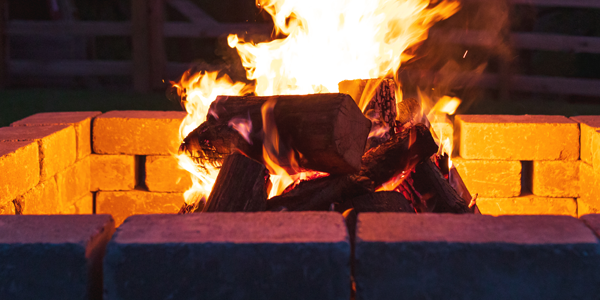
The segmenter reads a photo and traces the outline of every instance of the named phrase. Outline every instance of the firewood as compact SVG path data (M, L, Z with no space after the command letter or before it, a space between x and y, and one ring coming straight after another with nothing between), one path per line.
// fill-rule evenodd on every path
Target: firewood
M267 193L268 171L263 165L239 153L233 153L225 159L209 197L207 203L204 207L203 212L244 212L265 211L267 200Z
M263 117L261 109L269 99L274 105L271 116L265 116L264 122L274 122L278 135L278 145L283 163L282 167L290 167L284 164L291 154L280 149L287 149L291 151L300 168L315 170L332 174L340 174L356 172L360 169L361 158L372 123L367 119L349 96L342 94L316 94L314 95L287 95L267 97L247 96L221 96L211 106L207 121L193 131L185 139L179 150L203 163L219 163L233 146L249 157L264 163L263 152L263 144L265 137L263 130ZM240 118L251 121L252 129L247 140L228 127L231 119ZM272 133L267 130L267 135Z
M405 172L409 173L417 163L427 159L433 154L437 152L437 146L427 128L423 124L419 124L398 134L388 141L363 155L361 171L357 174L331 176L303 182L287 193L273 198L269 200L267 210L275 211L282 210L328 210L333 203L339 203L374 191L378 187L400 173Z
M415 212L409 201L400 193L393 191L381 191L383 192L370 193L350 199L352 206L357 213L368 212L402 212L413 213Z
M418 212L454 213L473 213L473 209L468 207L469 203L459 196L449 183L443 176L435 163L428 159L416 166L414 171L411 175L413 182L413 186L421 196L421 201L424 206L425 211L417 207Z

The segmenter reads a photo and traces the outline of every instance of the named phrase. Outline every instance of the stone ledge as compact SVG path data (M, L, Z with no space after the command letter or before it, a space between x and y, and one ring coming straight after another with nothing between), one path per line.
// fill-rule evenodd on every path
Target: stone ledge
M108 246L104 267L105 299L336 299L350 299L350 247L343 217L339 213L316 212L308 213L208 213L179 216L171 215L151 215L130 217L121 226Z
M101 266L106 246L114 230L114 223L109 215L89 215L85 216L65 215L53 216L0 216L0 299L101 299L102 295Z
M168 155L177 152L179 145L179 127L186 114L185 112L167 111L110 111L95 118L93 126L93 152L99 154L119 154L142 155Z
M411 214L370 213L359 214L355 251L355 276L358 299L595 299L600 292L600 287L597 283L600 278L600 245L594 233L577 219L565 216L506 216L496 217L477 215L427 214L416 215Z

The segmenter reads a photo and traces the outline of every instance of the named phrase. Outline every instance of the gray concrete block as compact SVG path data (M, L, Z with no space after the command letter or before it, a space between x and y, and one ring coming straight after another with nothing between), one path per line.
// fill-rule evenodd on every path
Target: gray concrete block
M110 215L54 215L50 216L36 215L24 215L20 216L0 216L0 299L33 299L37 300L48 299L102 299L102 261L105 248L114 230L114 223Z
M497 217L478 215L366 213L358 216L355 256L355 277L357 289L357 299L574 299L598 299L600 292L600 245L595 235L579 220L566 216L505 216Z
M600 214L587 214L589 215L584 215L580 217L589 228L593 230L598 237L600 237Z
M210 213L183 215L139 215L128 218L118 229L108 246L104 267L104 300L126 299L350 299L350 249L347 232L341 214L324 212L300 213Z

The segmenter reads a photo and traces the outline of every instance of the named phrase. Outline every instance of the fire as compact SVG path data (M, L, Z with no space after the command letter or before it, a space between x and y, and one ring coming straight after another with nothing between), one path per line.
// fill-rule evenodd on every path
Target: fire
M238 51L248 79L256 81L254 86L248 86L242 83L233 83L228 76L217 77L217 72L193 74L186 72L180 82L174 84L183 99L188 114L181 126L181 137L185 136L204 121L210 103L219 95L238 95L253 92L260 96L338 92L338 83L344 80L371 78L395 77L401 64L414 57L405 51L427 39L429 28L438 21L448 18L458 11L460 6L459 1L445 0L437 1L433 4L427 0L257 0L257 5L267 11L273 18L276 33L284 38L257 44L245 41L237 35L228 35L228 45ZM271 130L265 131L264 159L272 175L272 180L279 180L279 188L274 183L270 197L282 192L299 175L295 174L294 161L302 155L293 151L281 151L275 127L270 125ZM187 194L208 195L216 177L216 169L209 166L208 170L198 173L199 168L182 158L179 163L187 170L195 170L195 191ZM233 128L244 131L250 124L236 122ZM402 101L399 81L397 82L397 101ZM374 135L382 134L387 128L381 128ZM286 161L285 166L280 163L282 159Z

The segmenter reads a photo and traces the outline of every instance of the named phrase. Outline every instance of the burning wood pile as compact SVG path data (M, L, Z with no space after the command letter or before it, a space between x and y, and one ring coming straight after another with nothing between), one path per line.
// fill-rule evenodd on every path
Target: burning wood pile
M346 214L365 212L429 212L472 213L476 211L475 203L464 186L455 170L448 168L434 138L426 117L421 117L421 107L416 100L410 98L396 104L394 80L377 80L376 89L363 95L367 81L363 80L340 82L340 91L346 92L358 99L368 97L363 113L351 95L341 93L265 96L219 96L211 105L205 122L189 133L180 146L180 152L193 159L197 167L221 167L208 199L199 198L181 208L181 213L200 212L277 211L338 211ZM270 182L269 176L286 176L289 180L279 188ZM448 179L450 175L454 177L453 186Z

